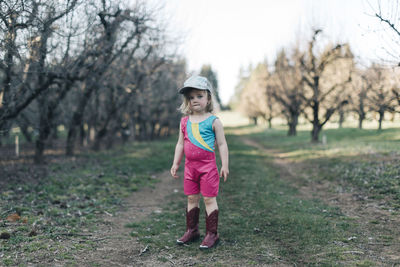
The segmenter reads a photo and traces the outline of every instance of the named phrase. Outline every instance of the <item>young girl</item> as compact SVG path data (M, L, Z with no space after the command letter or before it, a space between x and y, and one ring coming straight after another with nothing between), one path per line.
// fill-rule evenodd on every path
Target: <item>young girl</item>
M217 232L218 220L218 207L216 199L219 187L219 177L223 177L225 182L229 174L228 163L228 147L225 138L222 124L218 118L211 113L213 109L212 98L212 87L208 80L204 77L198 76L193 76L184 82L184 87L178 91L184 95L184 101L180 108L183 114L188 115L182 118L180 124L179 138L176 146L173 164L171 168L171 174L174 178L178 178L177 173L183 154L185 154L184 187L184 192L187 196L186 225L186 231L182 237L177 240L178 244L182 245L198 239L200 236L198 227L199 219L199 208L200 192L203 196L206 209L206 235L200 246L200 249L207 249L216 245L220 239ZM216 164L214 149L217 143L220 154L222 166L219 174Z

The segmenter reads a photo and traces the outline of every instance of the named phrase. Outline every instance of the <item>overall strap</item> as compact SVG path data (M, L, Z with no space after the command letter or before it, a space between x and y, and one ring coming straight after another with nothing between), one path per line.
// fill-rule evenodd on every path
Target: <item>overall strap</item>
M189 118L189 116L184 116L186 117L181 118L180 124L181 126L181 130L183 133L184 134L185 134L187 125L187 122Z
M203 122L207 127L211 127L211 129L214 121L214 120L218 118L217 116L213 115L209 117L204 121Z

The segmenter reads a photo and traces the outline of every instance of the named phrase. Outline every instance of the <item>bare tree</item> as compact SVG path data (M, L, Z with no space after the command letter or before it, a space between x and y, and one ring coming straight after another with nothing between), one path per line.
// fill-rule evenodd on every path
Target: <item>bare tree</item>
M89 100L96 90L104 86L104 79L108 70L116 59L121 56L131 42L136 42L140 48L141 36L151 28L147 25L152 18L151 15L144 6L138 5L135 10L127 9L123 10L116 8L115 10L108 8L104 0L102 9L98 14L100 22L99 29L101 26L101 34L97 40L94 52L96 55L92 62L93 66L89 72L88 78L82 82L81 87L82 93L68 127L68 133L66 151L67 155L74 155L74 147L77 131L82 124L85 109ZM132 29L127 35L124 41L118 43L117 35L120 31L122 27L126 27L128 22L132 24ZM132 53L138 50L133 48Z
M66 5L57 5L56 1L49 1L45 3L38 1L16 1L0 2L1 35L4 40L4 56L0 63L0 69L3 73L4 77L0 91L0 136L12 119L16 118L27 106L43 92L52 86L60 74L52 71L46 67L46 59L48 52L48 42L54 30L56 22L72 11L76 7L77 0L72 0ZM19 37L18 33L24 30L29 30L30 36L26 33ZM23 54L26 50L29 55L26 59Z
M399 6L399 1L382 1L378 0L376 6L370 5L373 11L375 16L381 23L383 31L378 31L383 39L388 40L383 47L389 59L385 59L385 61L389 61L390 64L400 66L400 62L399 51L400 48L399 43L400 37L399 16L398 12L393 10L398 10ZM400 92L399 86L392 87L392 93L397 99L400 107L400 102L399 98ZM383 32L385 34L381 34Z
M395 95L391 94L392 87L390 85L393 74L390 69L374 64L368 70L364 77L365 81L369 84L370 88L367 93L367 97L368 103L370 110L375 112L379 115L378 122L378 130L382 130L382 123L386 112L395 112Z
M308 109L303 113L308 120L312 123L311 142L319 142L319 134L323 127L329 120L334 113L342 106L348 103L348 100L344 98L345 85L351 81L351 71L353 56L348 46L339 44L332 46L327 46L321 54L317 54L316 47L317 38L322 30L315 30L312 38L308 45L308 50L303 53L299 59L303 80L306 86L306 91L302 96Z
M365 121L368 109L367 96L367 92L371 89L371 85L365 75L364 71L360 70L355 70L352 74L352 81L349 85L349 89L350 93L349 102L350 110L357 114L358 120L358 128L362 130L364 119Z
M239 107L246 116L253 120L256 125L259 117L263 118L268 124L271 128L271 122L272 118L276 116L276 109L274 109L275 102L273 102L271 91L269 87L267 87L267 82L269 74L267 64L263 63L259 63L254 69L251 69L249 78L245 82L240 98L240 102Z
M72 0L64 3L54 0L43 1L35 0L15 0L11 1L0 1L0 70L0 139L12 127L18 126L28 141L36 141L35 162L42 162L45 147L57 136L57 129L60 124L66 125L68 132L66 151L71 156L79 133L81 143L93 140L92 147L97 149L105 142L107 147L111 147L114 141L122 136L125 141L138 129L143 138L152 138L169 133L173 123L162 115L168 110L176 110L177 102L165 100L177 99L176 91L182 75L186 72L186 63L171 61L172 42L166 38L165 29L156 19L157 14L155 9L150 9L140 0L126 4L119 1L101 0L78 1ZM162 67L165 63L181 72L167 75L168 69ZM167 91L161 90L159 78L170 84Z
M273 98L280 104L282 112L287 121L288 127L288 136L295 136L297 133L297 126L299 117L304 107L304 100L302 96L304 93L304 86L299 66L294 65L299 63L296 57L299 54L295 51L293 57L296 59L291 63L284 49L279 53L275 62L275 69L268 82L268 86L270 87Z

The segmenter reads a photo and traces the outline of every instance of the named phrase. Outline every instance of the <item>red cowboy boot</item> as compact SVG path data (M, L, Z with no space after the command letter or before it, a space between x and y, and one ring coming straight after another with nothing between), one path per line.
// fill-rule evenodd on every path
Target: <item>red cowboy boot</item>
M200 209L197 207L193 208L189 211L190 212L186 211L186 231L183 236L179 239L177 240L177 244L181 245L197 240L200 236L198 227L199 221L199 215Z
M206 235L200 246L200 249L208 249L212 247L217 245L219 241L219 236L217 232L218 224L218 210L214 210L208 217L206 213Z

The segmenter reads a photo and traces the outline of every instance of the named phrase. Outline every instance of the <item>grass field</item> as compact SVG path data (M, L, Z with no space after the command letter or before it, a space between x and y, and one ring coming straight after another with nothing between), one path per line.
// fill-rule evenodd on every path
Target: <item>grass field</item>
M84 240L95 230L101 215L107 213L111 214L120 208L121 201L134 192L145 186L154 186L155 181L152 176L170 166L171 158L171 152L175 144L175 138L149 143L128 144L109 151L81 154L72 159L50 164L44 167L25 164L13 168L1 174L2 184L0 192L0 233L11 233L11 239L0 239L0 261L5 265L14 266L20 264L47 262L49 258L49 250L55 253L50 256L58 260L72 259L75 252L83 248L90 248L94 245L89 242L77 242ZM6 218L12 214L17 214L21 218L14 222L9 222ZM67 245L65 241L70 239L78 241Z
M133 221L125 226L128 235L151 249L142 256L144 260L151 259L156 266L186 259L185 263L198 266L263 265L273 264L319 266L368 266L400 264L399 234L400 192L400 130L396 128L385 129L380 132L371 129L363 130L348 128L323 130L328 140L326 145L321 144L311 145L309 131L300 129L298 137L287 137L285 128L270 129L248 126L226 127L226 134L230 151L230 176L227 183L221 183L219 196L220 216L219 232L222 240L217 248L206 252L198 251L200 242L181 247L175 245L175 241L185 230L184 222L185 196L178 194L170 195L162 205L162 212L153 214L142 222ZM3 265L23 265L29 262L38 262L48 256L49 245L60 252L54 256L61 260L69 260L74 265L73 256L78 249L92 250L95 244L79 243L75 246L63 247L62 239L86 239L82 234L93 231L100 214L113 212L118 209L121 200L145 186L157 186L151 176L170 167L176 137L165 140L149 143L132 144L106 152L85 154L73 161L51 164L43 177L29 178L29 184L13 182L0 191L0 212L1 216L0 231L11 233L11 239L1 239L0 258ZM370 217L355 209L352 217L341 203L333 204L325 200L325 195L333 196L339 194L359 195L360 199L352 201L361 207L375 205L386 214L386 218ZM293 168L295 175L284 177L282 167L275 164L277 156L285 161L288 167ZM308 195L304 193L304 188L310 188L325 182L330 184L323 191ZM8 215L16 212L28 221L14 223L4 220ZM204 233L204 206L201 207L200 229ZM258 148L244 143L245 138L258 144ZM29 169L17 170L29 176ZM36 235L29 234L35 229Z
M380 132L373 130L362 130L351 128L346 128L342 129L330 129L323 131L329 141L326 145L321 144L313 145L309 144L309 132L303 131L299 132L298 136L291 138L281 136L285 133L281 130L268 130L270 131L251 134L252 138L261 144L267 147L277 149L282 152L285 157L293 161L302 163L304 169L308 171L314 180L328 180L338 182L348 186L353 186L375 198L382 198L390 196L394 200L393 205L399 209L400 199L400 129L396 128L386 129Z
M380 154L370 154L378 152L387 155L396 155L398 161L397 148L400 144L397 138L397 129L389 129L378 134L374 131L361 131L349 129L331 130L326 131L331 144L327 146L310 144L308 131L300 132L298 137L290 138L285 136L285 130L268 130L252 127L228 128L227 132L231 161L231 176L229 182L222 185L219 200L220 212L220 234L223 238L221 246L209 254L213 256L207 262L202 251L198 250L198 243L184 248L174 246L175 239L184 232L184 198L172 200L166 208L167 212L155 215L148 221L138 224L128 225L132 228L132 235L137 237L145 244L152 246L161 261L166 261L169 255L182 255L191 259L194 263L207 265L211 263L225 265L229 262L246 262L246 264L263 264L338 265L371 266L383 263L366 256L367 252L360 248L372 239L388 244L399 238L389 229L384 233L377 229L375 235L369 236L364 226L353 218L344 215L339 207L326 205L318 198L305 198L300 196L297 188L279 176L280 172L272 161L271 155L243 144L241 138L244 136L257 141L262 145L284 152L288 158L303 163L302 170L303 174L313 174L317 166L319 175L310 179L319 180L325 179L332 180L337 179L338 184L346 185L353 190L367 191L373 196L384 195L396 207L392 216L398 216L398 194L400 165L389 160L383 163ZM376 181L376 171L382 167L369 164L363 165L367 159L376 161L378 165L392 166L390 170L382 169L386 182ZM362 177L375 185L380 184L379 190L376 186L372 190L361 181L359 172L365 173ZM359 163L358 172L354 174L353 167ZM397 140L395 145L388 145L389 140ZM363 155L361 161L356 161L357 155ZM380 224L371 218L372 224ZM368 142L368 148L364 147L364 142ZM343 158L346 154L351 160Z

